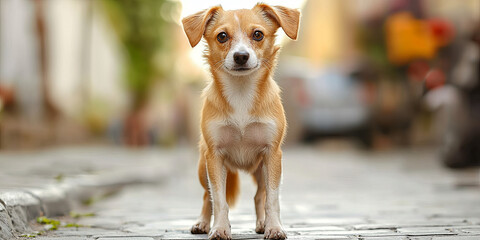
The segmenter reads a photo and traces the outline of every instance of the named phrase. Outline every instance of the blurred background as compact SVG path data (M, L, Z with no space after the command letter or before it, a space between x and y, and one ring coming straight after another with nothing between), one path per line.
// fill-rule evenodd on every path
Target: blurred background
M73 145L114 145L129 148L148 147L169 148L181 145L196 147L199 133L200 92L209 80L208 68L202 58L203 44L191 50L180 23L181 18L221 2L224 9L251 8L257 1L130 0L0 0L0 151L21 151ZM357 148L368 151L433 145L446 167L462 167L480 165L480 0L329 0L275 1L263 1L302 10L300 34L297 41L290 41L280 29L278 42L282 47L275 78L281 87L289 126L287 145L327 145L336 149Z

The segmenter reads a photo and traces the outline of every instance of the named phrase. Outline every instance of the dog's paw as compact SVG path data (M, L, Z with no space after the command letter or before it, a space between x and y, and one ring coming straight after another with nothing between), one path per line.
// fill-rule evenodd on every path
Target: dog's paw
M210 231L209 235L209 239L212 240L231 240L232 238L231 232L229 227L215 227Z
M256 225L255 232L259 234L263 234L265 231L265 225L264 221L257 221Z
M273 227L268 227L265 229L264 238L267 239L280 239L282 240L287 238L286 232L280 227L282 226L275 226Z
M210 228L210 224L206 222L202 221L199 221L199 222L193 225L191 229L191 233L194 234L207 234L209 232Z

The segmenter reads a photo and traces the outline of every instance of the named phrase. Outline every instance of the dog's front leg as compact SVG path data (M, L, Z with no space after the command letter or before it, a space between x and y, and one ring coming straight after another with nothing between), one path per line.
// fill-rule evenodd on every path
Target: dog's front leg
M226 184L227 170L223 163L223 158L214 153L207 153L207 165L208 177L210 189L210 193L212 197L213 203L214 221L213 226L209 234L209 239L231 239L231 230L230 223L228 217L228 213L229 209L228 205L226 201Z
M266 183L263 171L263 164L261 164L253 174L254 179L257 183L257 191L254 198L256 214L257 219L256 224L255 232L261 234L263 234L265 229L265 198L266 194L265 189L265 185Z
M283 230L280 219L279 192L280 184L282 173L282 154L281 150L277 150L277 151L271 154L271 156L266 158L263 168L263 172L265 177L266 193L266 198L265 211L266 213L264 238L269 239L286 239L286 232Z

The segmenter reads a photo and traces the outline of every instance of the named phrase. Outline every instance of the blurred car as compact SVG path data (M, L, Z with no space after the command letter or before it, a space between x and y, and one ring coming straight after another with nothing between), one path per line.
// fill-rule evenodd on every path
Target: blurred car
M292 127L300 132L300 139L309 142L323 137L342 136L352 136L359 140L364 147L370 148L373 142L372 119L372 104L369 95L369 87L359 76L358 71L352 70L345 70L335 66L331 66L320 68L316 68L311 65L305 60L298 58L291 58L280 62L279 67L278 78L283 89L287 115L291 116L289 119L289 132ZM300 125L297 129L294 125Z

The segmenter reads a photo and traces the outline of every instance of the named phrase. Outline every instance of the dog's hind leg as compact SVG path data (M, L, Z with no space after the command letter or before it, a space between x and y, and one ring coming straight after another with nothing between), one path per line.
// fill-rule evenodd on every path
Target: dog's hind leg
M203 151L200 151L200 157L198 169L198 174L200 182L205 191L203 198L203 205L201 213L197 223L192 226L191 231L192 234L207 234L210 230L210 224L212 213L212 204L209 192L208 186L208 182L205 157Z
M281 150L278 150L265 159L264 164L262 169L263 175L265 179L266 189L266 201L265 208L266 212L265 225L265 229L264 238L269 239L283 239L287 238L286 233L283 229L281 224L280 217L279 191L282 173L282 154Z

